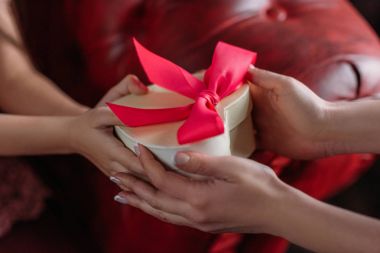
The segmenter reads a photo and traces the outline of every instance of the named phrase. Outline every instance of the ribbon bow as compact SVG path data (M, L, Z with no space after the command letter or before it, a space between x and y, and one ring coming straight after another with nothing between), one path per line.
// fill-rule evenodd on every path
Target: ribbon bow
M149 79L152 83L190 98L196 102L182 107L158 109L143 109L113 104L107 104L110 108L119 119L127 126L134 127L173 122L185 120L183 124L179 129L177 135L178 143L183 144L190 143L198 141L224 133L224 124L214 107L225 97L231 94L241 86L249 65L254 63L256 59L256 53L221 42L217 44L213 57L211 66L207 70L204 76L204 82L200 81L184 69L144 48L138 41L134 39L134 44L136 48L139 59Z

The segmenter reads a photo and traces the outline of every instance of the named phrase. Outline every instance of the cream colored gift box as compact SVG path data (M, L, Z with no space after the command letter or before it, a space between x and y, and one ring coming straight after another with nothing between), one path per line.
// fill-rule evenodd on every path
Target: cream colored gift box
M253 128L251 115L252 105L248 84L246 84L241 86L238 90L221 100L216 107L217 112L222 119L224 123L225 130L223 134L200 141L188 144L180 145L177 140L177 131L184 121L146 126L136 127L116 126L115 129L117 135L121 140L130 150L134 151L136 145L141 144L148 148L154 155L166 165L171 168L182 173L175 165L174 159L177 152L182 151L193 151L215 156L234 155L242 157L249 157L255 148L255 132ZM155 85L150 85L148 94L142 95L128 95L114 102L115 104L144 109L169 108L182 106L195 102L192 100L179 94ZM202 127L202 122L199 122L199 127Z

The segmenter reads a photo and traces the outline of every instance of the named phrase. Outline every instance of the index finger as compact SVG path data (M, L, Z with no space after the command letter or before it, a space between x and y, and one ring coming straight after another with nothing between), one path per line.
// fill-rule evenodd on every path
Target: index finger
M146 148L139 144L139 155L140 161L144 170L154 186L158 189L167 194L176 198L185 199L189 196L190 188L193 185L191 180L183 176L171 171L166 170L164 166L154 158L154 157Z

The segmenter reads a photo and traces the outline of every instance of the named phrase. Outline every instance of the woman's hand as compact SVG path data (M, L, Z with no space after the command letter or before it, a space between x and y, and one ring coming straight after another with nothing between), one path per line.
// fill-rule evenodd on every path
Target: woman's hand
M130 93L137 94L143 94L147 92L147 88L142 84L136 76L129 75L109 91L98 104L94 109L90 110L82 115L75 117L70 120L68 128L69 134L69 141L70 145L75 152L81 154L97 166L104 174L109 175L116 172L124 172L129 171L138 174L142 174L142 169L137 157L120 142L113 134L113 125L123 125L119 120L105 104L106 102L110 102L115 100Z
M329 111L330 103L320 98L309 89L302 83L292 78L256 68L250 66L249 71L249 78L253 83L251 86L251 93L253 97L254 109L254 125L258 132L257 136L259 148L273 151L280 154L299 159L308 159L326 156L331 153L329 145L330 141L327 133L329 117Z
M188 178L172 171L166 170L152 155L148 150L140 145L140 161L151 184L141 180L130 174L120 173L110 178L125 190L116 196L115 200L125 204L127 203L140 209L147 213L167 222L188 226L207 232L265 232L268 225L276 214L276 207L283 191L284 185L276 176L270 168L250 160L234 157L212 157L195 153L177 153L176 162L178 167L187 172L206 176L210 179L201 181Z

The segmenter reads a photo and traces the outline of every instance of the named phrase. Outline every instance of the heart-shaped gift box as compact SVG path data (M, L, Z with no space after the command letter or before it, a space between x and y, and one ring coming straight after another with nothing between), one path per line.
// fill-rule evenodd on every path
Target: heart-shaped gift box
M141 62L150 80L156 84L148 86L149 92L144 95L128 95L108 105L126 126L115 126L116 133L125 145L133 151L138 144L144 145L159 159L169 167L182 173L175 165L174 158L178 151L193 151L216 156L233 155L247 157L255 150L254 130L251 117L252 103L248 84L243 83L249 65L255 61L256 54L246 50L220 42L215 50L212 64L205 74L203 80L198 79L178 66L148 51L135 41L136 48Z

